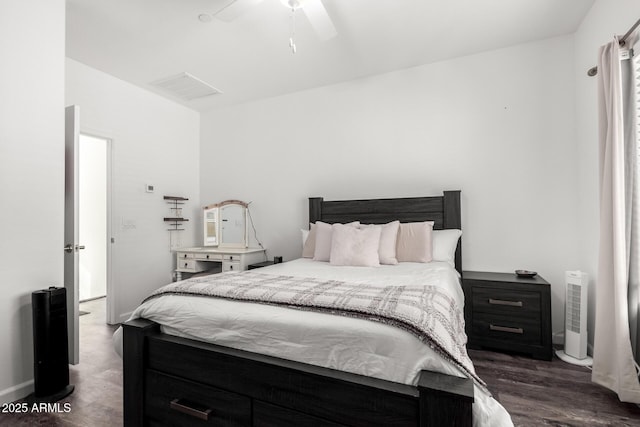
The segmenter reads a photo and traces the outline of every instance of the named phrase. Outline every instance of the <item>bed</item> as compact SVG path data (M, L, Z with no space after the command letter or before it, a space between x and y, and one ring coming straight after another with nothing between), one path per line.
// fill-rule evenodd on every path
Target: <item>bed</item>
M330 333L343 323L330 314L295 310L265 305L245 308L252 303L217 300L211 315L219 323L233 323L242 316L250 317L258 311L269 312L284 325L296 326L288 333L299 338L272 340L279 330L256 318L239 332L231 328L220 331L206 325L199 316L191 317L196 327L184 321L174 323L155 321L146 306L122 327L124 374L124 421L126 426L161 425L298 426L454 426L489 425L510 425L510 419L502 407L473 379L460 374L460 370L429 356L418 362L411 358L402 361L403 355L423 352L424 345L407 334L398 338L393 326L377 325L365 319L349 319L351 343L340 342L342 334ZM369 200L325 201L321 198L309 198L309 222L344 223L358 220L363 223L382 224L395 220L403 222L434 221L434 229L461 229L460 191L445 191L442 196ZM325 263L299 259L288 266L280 265L247 273L253 279L284 273L290 275L334 278ZM407 264L394 270L394 275L406 269L405 281L417 274L440 275L462 274L460 242L455 251L455 269L433 264L425 268ZM294 339L305 340L309 335L299 331L311 329L316 324L330 340L310 351ZM371 347L389 347L381 357L367 357L367 364L349 349L358 340ZM194 305L204 304L201 298L177 295L179 303L192 309ZM483 402L483 422L472 419L479 401ZM215 344L206 342L205 332L215 336ZM338 267L341 275L349 275L350 269ZM375 276L384 277L385 269L379 269ZM220 320L220 312L233 313ZM376 336L390 334L378 342ZM156 305L157 298L146 305ZM175 310L160 306L159 310Z

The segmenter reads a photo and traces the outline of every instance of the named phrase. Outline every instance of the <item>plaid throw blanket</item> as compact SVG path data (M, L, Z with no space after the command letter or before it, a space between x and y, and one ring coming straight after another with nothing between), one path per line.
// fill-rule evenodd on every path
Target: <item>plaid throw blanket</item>
M435 286L374 286L365 284L321 279L275 275L248 271L221 273L172 283L157 290L142 302L168 294L212 297L266 304L360 318L391 325L410 332L447 360L458 367L486 391L486 385L475 373L473 365L466 352L466 339L462 310L448 293Z

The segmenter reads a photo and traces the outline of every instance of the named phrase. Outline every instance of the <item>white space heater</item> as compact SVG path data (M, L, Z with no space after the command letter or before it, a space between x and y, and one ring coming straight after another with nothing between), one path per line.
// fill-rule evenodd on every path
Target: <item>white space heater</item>
M566 288L565 311L564 351L560 350L556 352L557 356L563 361L574 364L588 366L592 365L592 358L587 356L587 316L588 284L588 274L578 271L567 271L565 274Z

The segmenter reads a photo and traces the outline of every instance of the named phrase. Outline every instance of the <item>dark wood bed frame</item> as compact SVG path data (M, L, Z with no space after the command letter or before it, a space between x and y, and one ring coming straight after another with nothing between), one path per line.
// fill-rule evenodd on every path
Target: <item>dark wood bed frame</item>
M163 334L158 324L146 319L136 319L123 324L124 402L124 423L126 427L163 425L270 426L274 427L297 426L472 426L473 380L422 370L417 387L310 365ZM436 229L461 228L460 191L445 191L442 196L430 197L341 201L325 201L321 198L309 198L309 218L311 222L319 220L330 223L358 220L365 223L383 223L398 219L402 222L434 220ZM456 268L462 272L460 243L456 253Z

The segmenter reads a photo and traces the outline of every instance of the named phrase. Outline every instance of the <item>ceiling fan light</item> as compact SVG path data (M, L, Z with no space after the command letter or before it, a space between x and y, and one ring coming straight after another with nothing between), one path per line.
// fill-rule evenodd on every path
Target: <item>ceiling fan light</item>
M298 9L302 7L303 0L281 0L281 3L286 7L294 10Z

